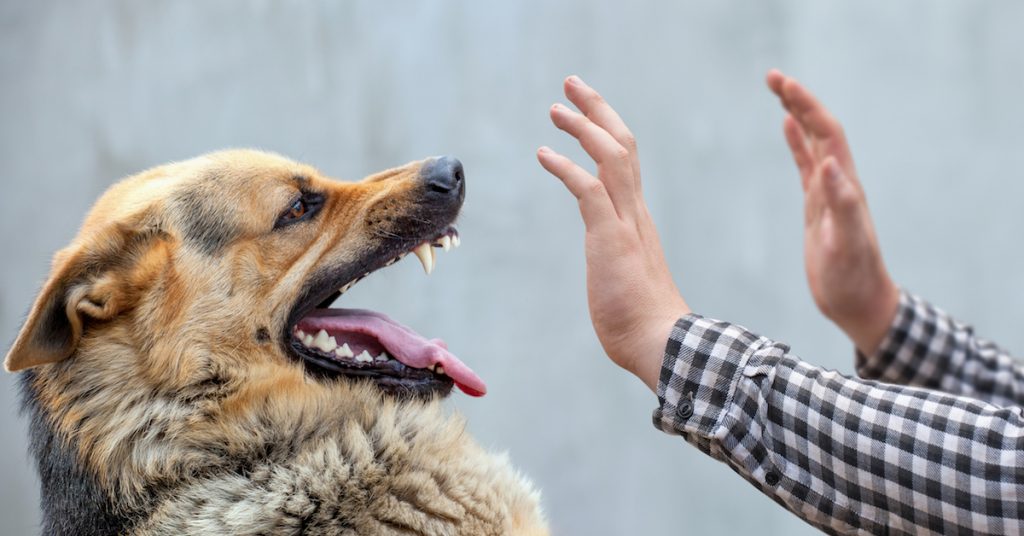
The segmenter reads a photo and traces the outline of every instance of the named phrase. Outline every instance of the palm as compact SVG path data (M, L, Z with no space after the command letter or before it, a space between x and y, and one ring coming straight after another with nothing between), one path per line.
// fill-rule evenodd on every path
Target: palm
M588 230L586 240L588 304L595 331L606 353L627 369L633 368L634 350L644 331L664 317L677 318L685 307L666 264L654 225L645 208L641 207L634 225L611 229Z
M874 253L873 232L870 228L849 228L851 222L838 220L832 210L826 208L805 226L805 267L811 292L817 306L829 318L839 323L862 314L861 309L866 296L876 292L873 281L878 273L875 264L882 260ZM807 205L817 204L808 199Z

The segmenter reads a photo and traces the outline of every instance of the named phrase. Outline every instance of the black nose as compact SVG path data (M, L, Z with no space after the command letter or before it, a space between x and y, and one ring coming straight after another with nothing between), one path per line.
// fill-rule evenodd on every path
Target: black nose
M464 174L462 163L456 158L449 156L443 156L432 159L421 167L420 175L429 190L436 193L446 195L457 195L463 190Z

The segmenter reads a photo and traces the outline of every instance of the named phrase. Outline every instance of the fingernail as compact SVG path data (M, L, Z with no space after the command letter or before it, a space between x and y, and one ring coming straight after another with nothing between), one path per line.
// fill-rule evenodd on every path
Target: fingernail
M552 110L558 111L562 111L566 110L566 107L559 103L556 103L552 105Z
M581 78L576 75L572 75L568 77L568 81L571 85L578 86L583 86L585 85Z
M538 149L539 154L540 153L545 154L549 154L553 151L548 147L546 146L543 146Z

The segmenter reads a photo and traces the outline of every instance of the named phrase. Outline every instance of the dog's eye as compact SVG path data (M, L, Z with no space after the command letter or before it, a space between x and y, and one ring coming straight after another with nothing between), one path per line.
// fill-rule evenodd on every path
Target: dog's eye
M289 207L280 216L274 227L275 229L310 218L319 209L323 202L323 197L318 194L305 194L295 199Z
M304 199L298 199L291 207L285 217L291 219L296 219L300 218L306 214L308 208Z

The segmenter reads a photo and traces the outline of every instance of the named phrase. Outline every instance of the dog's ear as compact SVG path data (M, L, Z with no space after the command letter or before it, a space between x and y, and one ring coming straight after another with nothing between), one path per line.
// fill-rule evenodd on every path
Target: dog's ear
M153 233L136 233L113 226L90 237L81 237L71 246L56 255L50 277L43 286L25 322L4 362L6 370L12 372L45 364L59 362L73 355L89 322L111 320L128 305L132 285L131 266L140 255L141 247L153 237Z

